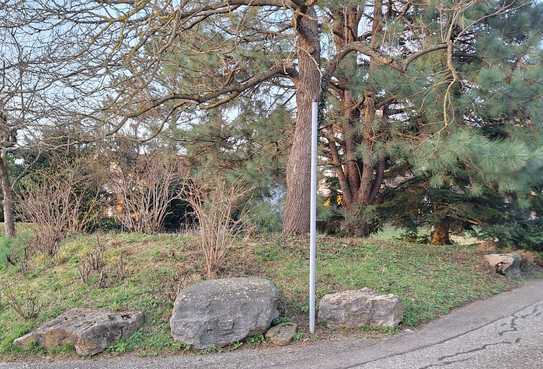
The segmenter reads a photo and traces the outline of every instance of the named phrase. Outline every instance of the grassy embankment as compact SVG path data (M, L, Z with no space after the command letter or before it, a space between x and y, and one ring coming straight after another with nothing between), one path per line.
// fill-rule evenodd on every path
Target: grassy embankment
M201 279L202 262L194 236L169 234L151 235L128 233L113 233L99 235L100 243L106 247L105 260L108 266L117 265L122 255L126 277L105 288L98 288L95 275L85 284L80 277L77 266L89 254L95 252L97 240L95 235L81 235L66 239L54 261L41 255L32 259L27 272L23 274L16 267L0 264L0 286L12 296L18 296L21 303L26 299L34 299L40 307L36 318L22 319L6 299L0 300L0 357L14 358L30 354L17 351L11 344L14 339L70 308L79 307L105 308L114 310L139 309L146 313L145 326L129 339L118 343L112 348L111 352L124 352L135 351L142 354L153 354L177 352L187 349L170 338L168 321L177 289ZM380 292L398 294L406 307L403 327L413 327L444 314L454 308L473 300L489 296L511 287L514 283L492 273L483 265L476 246L456 245L439 247L396 240L396 232L385 232L367 240L320 237L318 255L319 271L318 295L346 289L370 287ZM283 292L282 315L285 320L297 321L305 328L307 281L307 242L303 240L284 240L278 236L268 236L241 243L229 252L221 277L255 275L271 278ZM336 333L321 327L318 332L321 337ZM262 337L254 337L247 342L253 344L262 342ZM297 338L304 339L301 333Z

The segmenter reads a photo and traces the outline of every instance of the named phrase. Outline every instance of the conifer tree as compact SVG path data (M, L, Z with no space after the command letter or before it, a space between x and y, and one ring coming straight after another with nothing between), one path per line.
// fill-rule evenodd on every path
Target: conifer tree
M464 13L463 22L456 25L456 38L450 55L442 63L452 69L453 77L446 82L435 100L444 104L431 104L436 110L426 109L420 119L428 125L432 118L440 122L430 135L424 134L415 144L400 142L395 147L410 167L412 174L408 181L387 192L382 209L385 215L415 227L424 224L434 224L432 242L436 244L447 243L449 227L458 226L465 228L487 229L491 225L496 229L513 219L525 224L538 213L543 164L541 127L543 114L543 78L541 42L543 38L543 7L536 2L529 4L509 2L494 2L474 5Z
M541 6L537 1L501 0L380 1L295 0L161 1L90 1L50 2L38 0L20 7L17 1L7 1L3 8L4 24L17 24L29 34L34 29L63 36L51 39L46 50L57 57L60 49L72 51L61 58L46 58L41 62L56 61L55 90L65 87L70 91L69 105L71 113L79 103L79 122L104 136L113 135L136 118L147 123L148 141L168 126L175 132L178 119L205 122L210 111L223 112L221 119L231 120L232 112L249 100L265 101L271 111L280 106L296 109L286 166L285 234L307 232L309 225L309 148L311 101L320 98L322 155L337 177L343 201L346 232L365 236L384 220L377 217L376 206L401 189L413 186L439 188L439 193L483 187L510 195L534 185L530 181L512 184L494 172L498 158L474 165L477 150L487 150L487 154L507 147L509 154L501 173L520 173L534 165L535 156L526 162L518 158L524 147L535 147L524 140L536 136L541 116L540 82ZM64 112L59 103L55 115ZM446 224L449 216L435 222ZM433 207L432 216L442 212Z

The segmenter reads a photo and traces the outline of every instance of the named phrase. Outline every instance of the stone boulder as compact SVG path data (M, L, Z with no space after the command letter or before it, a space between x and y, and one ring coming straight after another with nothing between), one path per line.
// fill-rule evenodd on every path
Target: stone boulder
M264 279L252 278L236 278L204 281L196 284L180 292L176 299L170 323L172 335L174 339L199 349L224 346L253 335L265 333L274 319L278 317L279 291L271 281Z
M398 325L402 321L404 308L397 296L391 294L385 295L380 295L368 288L364 288L359 290L350 290L326 295L320 300L318 316L319 322L325 323L328 327L345 328L356 328L364 326L376 326L393 327Z
M514 253L507 254L490 254L483 256L487 262L497 273L510 277L519 276L521 273L521 264L522 258L518 255Z
M141 326L144 320L144 315L140 312L131 311L115 313L107 311L90 309L72 309L53 320L41 326L32 332L14 341L14 345L21 348L28 348L36 343L46 349L52 349L70 345L74 346L77 353L82 356L91 356L103 351L120 338L128 338Z
M289 344L293 339L296 334L297 330L297 325L294 323L283 323L275 326L271 328L267 331L265 336L268 341L275 345L280 346L284 346Z

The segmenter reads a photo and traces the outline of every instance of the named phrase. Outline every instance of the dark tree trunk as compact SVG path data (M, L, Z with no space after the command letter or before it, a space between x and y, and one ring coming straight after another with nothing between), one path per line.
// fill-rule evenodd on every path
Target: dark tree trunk
M331 157L331 161L336 169L341 190L343 195L345 214L344 231L354 236L365 237L369 236L371 229L371 224L360 214L367 206L374 203L384 179L385 161L384 156L376 151L374 146L379 128L376 124L376 102L375 91L368 86L365 90L363 99L356 101L353 93L348 86L340 95L342 112L342 138L341 151L338 150L334 132L327 134ZM357 7L344 7L334 12L334 29L336 49L340 50L346 45L356 40L358 27L362 15ZM379 47L379 34L381 30L381 0L375 0L371 41L371 47L375 49ZM349 70L355 70L357 66L357 54L352 54L343 60L342 65ZM370 57L370 73L374 72L376 65L375 61ZM349 86L349 78L345 78L339 85ZM357 151L362 147L364 154L362 159Z
M362 237L364 238L369 236L371 228L370 224L358 218L358 213L349 213L351 209L346 209L347 214L346 215L346 219L344 223L344 231L350 235L356 237Z
M309 7L303 14L295 14L297 38L296 43L298 63L298 76L295 81L297 110L295 131L288 159L286 172L287 190L284 215L283 234L301 234L309 231L310 181L310 153L312 102L318 99L320 90L320 72L319 68L320 54L320 43L317 17L313 7Z
M431 245L442 245L451 244L450 237L450 225L448 220L444 219L435 225L433 230L431 234Z
M0 180L2 188L3 200L4 229L4 232L7 237L12 238L16 236L16 230L15 226L13 194L11 187L11 183L3 152L0 156Z

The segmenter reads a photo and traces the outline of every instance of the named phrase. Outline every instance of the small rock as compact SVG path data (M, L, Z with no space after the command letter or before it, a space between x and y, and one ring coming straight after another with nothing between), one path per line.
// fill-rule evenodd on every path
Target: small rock
M352 290L326 295L321 300L319 306L319 321L325 323L329 326L333 327L356 328L364 326L380 326L393 327L398 325L402 321L404 308L397 296L391 294L385 295L380 295L368 288L364 288L359 290Z
M279 346L284 346L289 344L292 340L296 334L297 329L297 325L294 323L283 323L275 326L269 329L265 336L272 344Z
M215 346L221 347L241 340L249 336L265 333L278 314L279 291L271 281L259 278L231 278L225 279L203 281L181 291L176 299L170 323L172 335L174 339L199 349L209 348Z
M46 349L58 348L69 345L74 346L77 353L83 356L91 356L103 351L118 339L130 337L142 324L144 320L143 312L125 312L115 313L101 310L85 309L72 309L53 320L41 326L34 331L14 341L16 347L27 348L36 343Z
M510 253L508 254L493 254L485 255L484 258L493 269L498 273L508 277L519 276L521 273L521 262L522 260L520 256L514 253Z

